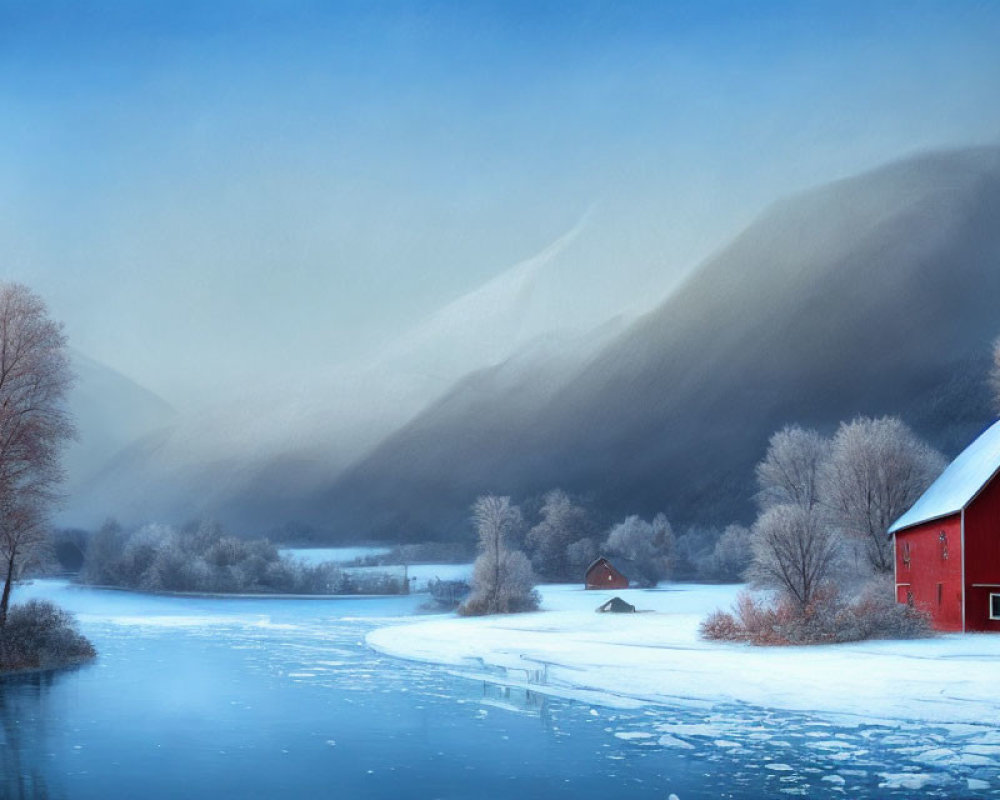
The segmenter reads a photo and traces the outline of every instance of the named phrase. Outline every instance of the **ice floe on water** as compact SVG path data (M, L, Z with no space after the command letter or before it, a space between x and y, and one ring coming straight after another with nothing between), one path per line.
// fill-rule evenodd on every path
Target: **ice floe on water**
M653 733L646 731L619 731L614 733L614 736L619 739L627 741L643 740L648 739L653 737Z
M929 783L933 781L933 776L925 774L915 773L881 773L879 787L885 789L897 789L918 790L923 788Z
M816 720L804 715L740 706L717 708L711 711L677 708L631 716L621 713L608 731L618 740L634 746L639 742L658 745L662 750L688 753L690 758L713 763L727 762L736 775L756 773L774 795L849 794L864 796L939 797L943 798L982 797L982 792L995 787L1000 797L1000 765L991 756L997 746L991 743L1000 731L990 725L937 726L899 721L841 727L834 721ZM647 730L658 734L656 739L634 736Z

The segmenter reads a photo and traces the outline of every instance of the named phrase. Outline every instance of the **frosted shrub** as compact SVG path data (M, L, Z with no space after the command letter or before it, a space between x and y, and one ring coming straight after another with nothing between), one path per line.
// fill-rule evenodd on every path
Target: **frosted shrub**
M855 602L842 609L835 620L835 631L839 641L851 641L871 639L900 639L919 638L931 635L932 631L927 614L913 607L895 602L892 596L892 587L881 581L875 581L866 588Z
M459 613L468 616L502 613L516 613L537 610L540 600L539 593L533 588L535 580L530 561L519 551L501 550L500 555L499 570L495 569L492 553L484 553L475 562L472 583L472 595L459 607ZM495 583L494 576L499 573L501 582Z
M703 639L718 641L744 641L756 645L805 645L859 641L871 639L901 639L918 638L931 635L929 620L923 612L895 602L883 582L876 582L866 587L859 597L853 600L845 600L832 585L827 584L817 591L811 603L803 608L794 599L780 595L774 600L763 600L745 592L738 597L732 612L715 611L702 622L699 631Z
M90 642L78 632L75 621L71 615L49 602L40 600L34 600L10 608L5 626L0 631L0 671L51 668L84 662L95 657L96 653Z

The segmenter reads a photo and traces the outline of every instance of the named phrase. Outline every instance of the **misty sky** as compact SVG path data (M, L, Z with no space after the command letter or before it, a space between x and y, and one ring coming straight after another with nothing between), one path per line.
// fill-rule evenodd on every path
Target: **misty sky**
M574 246L565 298L594 314L655 295L779 196L927 148L1000 142L1000 2L729 3L580 3L68 2L0 2L0 274L39 289L77 347L180 405L246 385L273 386L330 371L337 363L374 353L443 305L538 252L584 220Z

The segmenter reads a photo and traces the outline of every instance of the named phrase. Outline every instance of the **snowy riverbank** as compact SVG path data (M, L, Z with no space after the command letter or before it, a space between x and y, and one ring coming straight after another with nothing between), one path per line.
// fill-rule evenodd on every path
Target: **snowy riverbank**
M531 614L485 618L440 617L377 629L366 636L369 646L384 654L460 668L463 674L484 675L504 669L512 682L530 684L536 691L608 705L746 703L762 707L879 719L921 720L943 723L984 723L1000 719L1000 693L996 692L997 666L1000 662L1000 635L949 635L927 640L866 642L854 644L789 648L762 648L700 641L697 632L699 622L710 610L730 605L741 587L664 584L657 590L628 590L615 593L582 590L576 587L542 586L543 611ZM648 613L619 615L594 613L595 607L616 593Z

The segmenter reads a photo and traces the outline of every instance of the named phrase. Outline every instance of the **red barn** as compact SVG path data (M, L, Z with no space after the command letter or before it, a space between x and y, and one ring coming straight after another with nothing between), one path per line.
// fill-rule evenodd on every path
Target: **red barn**
M585 575L585 589L624 589L629 587L629 580L623 575L603 557L598 557L587 569Z
M910 603L929 612L935 628L945 631L1000 631L1000 449L1000 425L999 421L988 429L956 458L907 513L890 527L889 533L894 536L896 593L898 602Z

